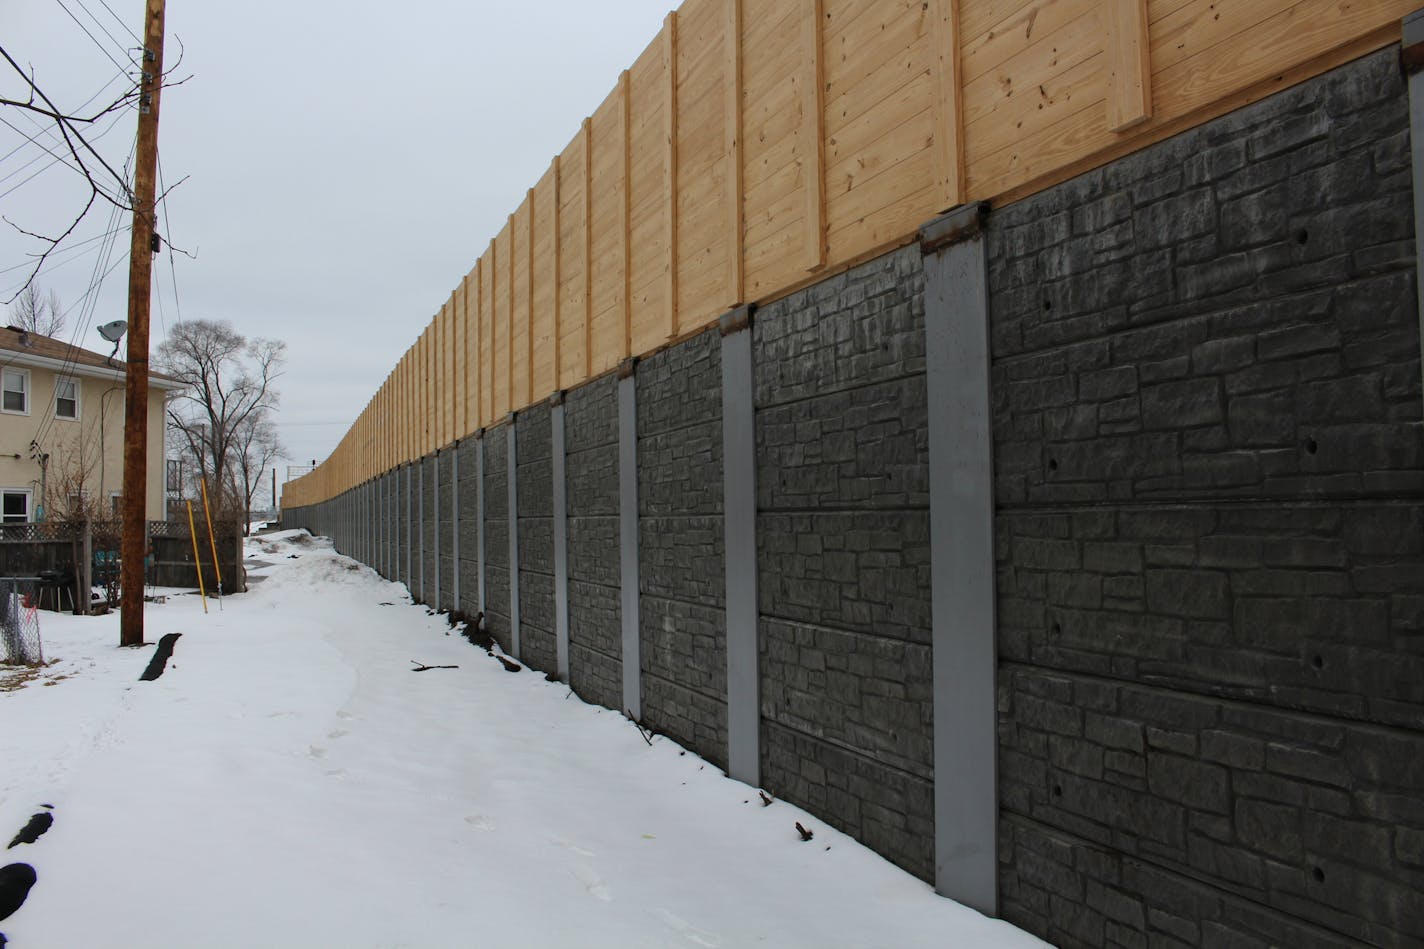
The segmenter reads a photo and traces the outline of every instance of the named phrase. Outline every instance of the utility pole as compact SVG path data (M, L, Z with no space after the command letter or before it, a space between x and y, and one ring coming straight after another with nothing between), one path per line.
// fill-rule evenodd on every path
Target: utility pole
M143 607L146 525L147 442L149 330L152 258L156 251L155 222L157 147L160 95L163 82L163 56L165 0L146 0L139 117L133 197L133 218L130 263L121 532L121 593L120 616L121 646L135 647L143 645Z

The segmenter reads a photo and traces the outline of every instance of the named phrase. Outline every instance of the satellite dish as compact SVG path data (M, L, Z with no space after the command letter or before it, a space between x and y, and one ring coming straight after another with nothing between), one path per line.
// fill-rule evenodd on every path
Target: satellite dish
M97 331L105 340L113 343L117 343L127 331L128 325L126 321L122 320L116 320L97 327Z

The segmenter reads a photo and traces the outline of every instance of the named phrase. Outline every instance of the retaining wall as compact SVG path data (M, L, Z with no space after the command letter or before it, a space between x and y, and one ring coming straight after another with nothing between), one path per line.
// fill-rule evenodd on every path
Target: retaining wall
M914 244L830 278L685 341L460 443L460 521L426 543L460 547L462 608L482 604L500 644L549 673L566 654L570 685L585 699L631 714L721 765L808 809L944 891L1064 946L1399 946L1424 941L1424 445L1412 175L1424 169L1409 132L1409 92L1391 48L1006 208L934 221ZM732 624L733 524L755 525L756 630L749 646ZM344 552L361 536L354 491L324 505L284 512L285 522L333 535ZM752 431L739 435L734 350L749 334ZM755 462L755 496L741 500L730 459L744 435ZM406 581L398 472L390 575ZM563 412L565 479L553 483L551 411ZM981 707L959 686L994 652ZM949 563L983 563L986 589L967 589ZM509 513L508 426L516 432L517 512ZM757 727L735 727L748 707Z

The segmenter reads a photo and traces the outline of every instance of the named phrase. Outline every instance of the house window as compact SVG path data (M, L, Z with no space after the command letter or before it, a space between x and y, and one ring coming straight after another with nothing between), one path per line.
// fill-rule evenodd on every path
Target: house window
M21 489L6 489L0 492L0 522L7 523L27 523L30 519L30 503L31 495L30 491Z
M115 518L121 517L122 512L122 494L115 492L110 494L111 514Z
M79 420L79 384L77 379L61 376L57 376L55 386L55 417L60 419Z
M29 414L28 396L29 386L29 370L6 368L0 375L0 388L4 388L0 407L4 412L18 414Z

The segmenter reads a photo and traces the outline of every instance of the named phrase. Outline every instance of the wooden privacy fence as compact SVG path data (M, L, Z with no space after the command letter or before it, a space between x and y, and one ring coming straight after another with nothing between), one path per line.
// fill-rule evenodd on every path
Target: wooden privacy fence
M1399 39L1401 21L1418 0L721 0L686 0L547 169L386 380L323 466L285 486L283 506L317 504L400 464L422 457L558 390L571 388L708 325L731 306L773 299L913 238L919 225L944 209L969 201L1011 201Z
M62 573L75 578L77 599L87 604L83 580L86 547L90 561L92 585L105 586L104 564L115 563L119 548L120 526L117 521L98 520L89 522L65 521L0 525L0 576L38 576L48 573ZM169 521L148 521L146 547L151 553L145 568L145 584L165 587L198 588L198 566L194 559L194 540L187 524ZM217 520L213 525L214 542L204 524L197 527L197 542L204 581L210 591L216 589L212 550L217 549L224 593L245 592L246 582L243 566L241 521Z

